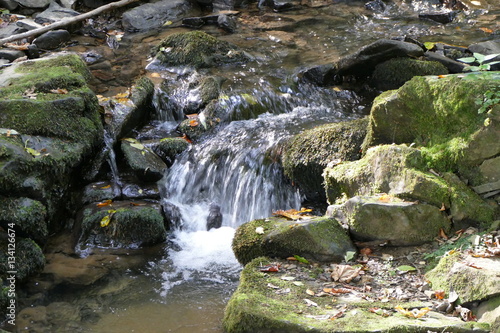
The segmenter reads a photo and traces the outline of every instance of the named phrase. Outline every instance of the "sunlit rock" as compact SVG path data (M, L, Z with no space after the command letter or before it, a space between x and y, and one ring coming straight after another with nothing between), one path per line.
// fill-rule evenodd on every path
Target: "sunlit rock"
M357 252L355 248L344 229L336 220L322 217L293 221L282 218L274 218L256 220L243 224L238 228L234 238L232 247L236 257L240 263L245 264L257 257L264 256L284 258L297 255L314 260L338 262L343 261L347 252ZM255 231L259 227L263 227L263 233Z

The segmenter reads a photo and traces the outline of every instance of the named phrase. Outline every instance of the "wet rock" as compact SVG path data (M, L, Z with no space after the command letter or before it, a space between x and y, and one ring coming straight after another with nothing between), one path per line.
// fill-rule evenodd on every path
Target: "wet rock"
M211 0L214 12L228 10L232 10L237 7L241 5L244 1L245 0Z
M182 227L182 215L180 209L175 205L169 202L162 202L162 209L165 217L165 221L166 229L170 229L174 228L177 229L181 229Z
M185 139L181 138L163 138L158 144L153 147L154 152L168 165L166 166L171 166L173 163L177 155L181 153L189 147L189 143Z
M113 200L117 198L121 195L119 187L115 184L105 181L101 181L103 182L98 182L89 184L83 189L82 194L81 204L85 205L106 200Z
M97 8L109 3L113 2L113 0L83 0L83 3L86 7L91 8Z
M425 13L419 13L418 16L421 19L425 19L433 21L444 24L451 23L455 18L458 12L456 11L451 11L449 12L445 12Z
M387 7L387 5L381 0L373 0L366 3L365 4L365 8L376 12L383 12Z
M458 304L490 299L500 294L500 285L496 276L500 273L500 258L478 258L465 255L458 251L457 253L443 257L435 268L427 273L426 277L432 284L433 290L444 290L447 294L453 289L458 295Z
M15 249L15 263L14 261L15 279L18 282L24 281L29 277L38 273L41 272L45 264L45 258L39 245L35 243L32 239L20 237L16 234ZM11 256L8 251L13 249L8 248L8 244L12 244L8 240L5 234L2 233L0 240L0 262L2 263L0 266L0 276L5 277L11 277L12 273L7 273L14 269L7 264L13 260L7 258Z
M61 20L67 18L71 18L81 14L80 13L68 8L65 8L61 6L54 1L50 1L49 7L41 13L38 14L35 19L35 22L39 24L52 23L57 22Z
M17 59L25 56L25 54L23 51L7 49L0 49L0 59L5 59L11 62Z
M199 17L190 17L188 18L184 18L182 21L182 25L191 28L196 28L194 29L200 28L207 23L205 21L203 18Z
M370 75L378 64L393 58L400 57L418 57L424 55L424 49L415 44L394 40L382 39L362 48L356 52L340 59L337 65L339 75L346 76L351 75L365 77Z
M402 145L387 145L370 148L361 160L352 162L345 162L331 168L327 167L324 172L326 193L329 202L333 203L344 195L350 198L357 196L372 196L379 193L383 193L410 201L417 201L433 205L437 208L447 207L456 224L462 221L475 221L486 225L492 221L494 209L490 206L452 173L444 173L442 177L429 172L425 159L420 150Z
M136 202L131 205L130 202L113 202L113 204L103 207L98 207L94 205L89 206L83 210L81 223L81 232L79 238L77 247L80 251L86 248L102 247L121 248L132 248L157 244L166 239L166 232L163 217L158 206L144 203Z
M434 75L443 75L448 74L447 68L439 62L428 61L424 61L408 58L393 58L376 66L374 71L370 80L370 84L374 86L378 89L384 91L398 88L415 76Z
M0 224L5 230L10 229L15 229L19 236L29 237L41 242L46 241L48 235L47 210L45 206L41 202L27 198L16 198L9 197L5 198L0 198ZM14 225L14 227L9 227L9 225Z
M500 39L494 39L496 40L492 40L473 44L468 47L469 50L475 53L479 53L485 55L496 54L500 54ZM491 70L500 70L500 64L494 64L492 65L491 66ZM488 61L488 62L499 61L500 61L500 55Z
M156 182L162 178L164 170L167 166L158 155L155 154L152 150L137 142L134 142L123 140L121 144L121 149L124 155L124 157L128 165L139 179L148 182Z
M8 24L8 25L2 28L0 28L0 38L6 38L16 34L19 34L27 31L27 29L26 28L22 28L16 25L12 24Z
M125 12L122 17L122 21L124 28L128 31L146 31L162 27L167 21L174 21L179 20L184 16L195 16L198 12L191 4L189 1L183 0L162 0L157 2L144 4L141 5Z
M189 66L196 68L217 66L226 64L243 63L249 61L249 56L234 45L216 38L200 31L194 31L192 32L180 33L172 34L161 42L155 49L156 56L155 61L159 64L166 67Z
M236 21L233 17L227 15L221 14L218 18L217 23L220 28L227 32L231 33L235 32L237 28Z
M310 82L319 86L330 86L341 82L341 79L337 75L337 70L335 66L331 64L327 64L325 65L321 65L306 69L298 73L297 78L302 82Z
M259 7L264 6L268 6L272 8L277 11L289 10L301 4L300 3L300 2L296 0L260 0L259 3Z
M448 69L449 73L459 73L463 72L465 67L466 67L466 64L459 62L449 58L449 57L433 52L428 51L424 53L424 57L429 61L431 61L438 62L442 64Z
M221 207L215 203L211 203L209 209L209 214L207 218L207 230L209 230L213 228L220 228L222 225L223 217L221 211Z
M45 50L53 50L59 48L63 44L69 41L71 37L70 33L66 30L54 30L45 33L36 38L33 42L37 48Z
M131 184L127 184L123 186L122 192L123 198L128 200L135 199L153 199L157 200L160 199L160 194L158 189L156 185L145 185Z
M350 233L356 240L367 241L381 240L382 241L388 241L390 245L399 246L420 245L424 243L433 241L441 228L446 232L450 229L451 224L447 217L437 207L426 204L411 202L406 202L402 200L393 199L388 202L383 202L379 196L373 197L353 197L343 204L331 209L329 215L348 227ZM388 221L390 221L390 227L388 227Z
M341 262L348 251L357 252L347 234L336 220L328 218L320 217L299 221L290 221L283 218L274 218L255 220L241 225L237 230L232 243L233 252L240 263L245 264L260 256L265 256L285 258L296 255L319 261Z
M366 134L368 119L363 119L319 126L301 133L295 136L287 143L282 156L282 162L285 174L294 182L298 185L304 195L310 200L325 199L322 174L324 169L330 161L342 162L356 160L361 157L360 148Z

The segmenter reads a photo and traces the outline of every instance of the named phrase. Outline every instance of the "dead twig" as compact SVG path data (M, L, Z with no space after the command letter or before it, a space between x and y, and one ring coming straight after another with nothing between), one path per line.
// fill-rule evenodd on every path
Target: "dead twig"
M7 43L29 37L37 36L48 31L49 31L69 25L73 23L78 22L96 15L108 10L125 6L139 0L122 0L114 2L102 6L83 14L70 18L65 19L40 28L31 30L23 33L0 39L0 47Z

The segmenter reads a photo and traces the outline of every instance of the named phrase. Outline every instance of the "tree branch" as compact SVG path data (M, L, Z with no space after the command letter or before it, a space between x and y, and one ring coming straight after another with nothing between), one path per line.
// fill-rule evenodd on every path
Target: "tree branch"
M0 46L2 46L6 43L33 36L37 36L48 31L66 26L73 23L78 22L91 17L107 10L124 6L139 0L121 0L119 1L113 2L102 6L95 9L86 13L78 15L74 17L65 19L40 28L31 30L23 33L0 39Z

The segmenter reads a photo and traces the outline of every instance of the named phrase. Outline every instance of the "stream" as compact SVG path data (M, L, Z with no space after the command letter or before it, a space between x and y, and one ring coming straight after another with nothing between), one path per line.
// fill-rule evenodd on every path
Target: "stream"
M285 141L296 133L317 125L362 117L369 112L370 100L352 91L320 87L296 82L294 78L298 70L314 65L330 63L378 39L408 35L422 41L439 41L462 46L490 38L481 28L495 28L500 8L460 14L454 22L446 25L418 19L418 12L436 8L427 1L395 1L382 12L368 11L360 1L349 1L318 8L305 7L281 13L257 9L255 4L241 10L240 28L235 34L227 34L213 26L206 26L202 30L224 40L237 44L256 58L244 66L204 69L192 75L215 75L224 78L221 89L227 100L232 120L218 127L217 132L194 145L180 155L158 183L163 202L177 206L181 214L181 224L170 234L166 243L146 250L103 250L100 265L112 261L116 267L96 282L77 288L62 284L44 294L39 291L45 281L31 281L20 302L38 314L39 321L19 319L18 332L97 332L102 333L155 332L222 332L221 324L224 308L236 287L241 269L231 250L231 241L237 227L250 220L267 217L279 209L300 209L303 198L296 188L285 178L279 162L274 158ZM172 133L177 124L175 111L159 102L164 92L157 88L157 118L151 125L159 134ZM177 105L187 105L189 98L189 85L182 80L187 75L156 68L155 72L175 86ZM223 220L222 228L206 231L206 221L212 202L220 206ZM244 96L252 96L260 111L243 114L248 102ZM153 45L170 32L189 31L184 28L175 28L147 41Z

